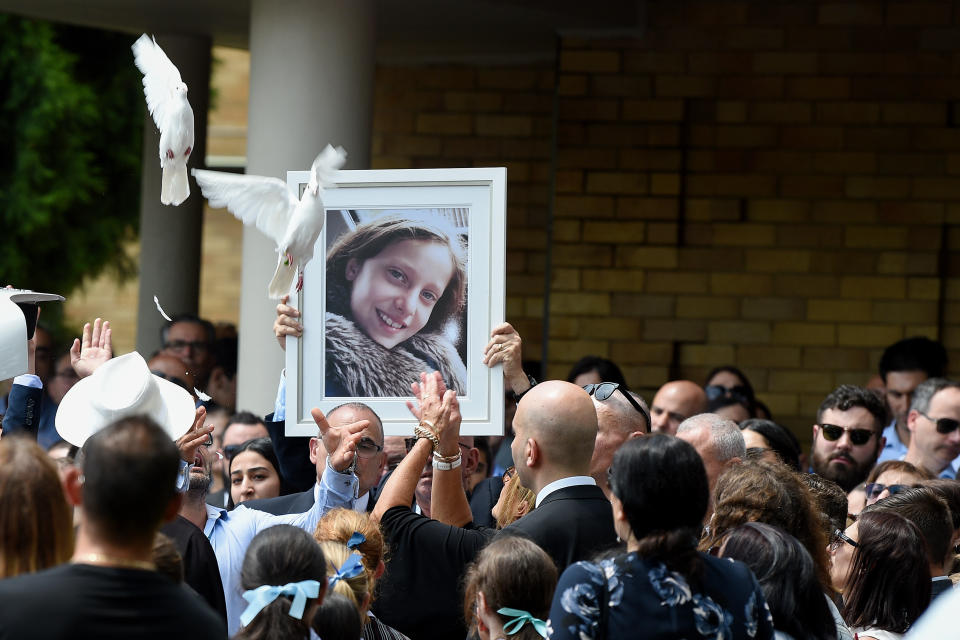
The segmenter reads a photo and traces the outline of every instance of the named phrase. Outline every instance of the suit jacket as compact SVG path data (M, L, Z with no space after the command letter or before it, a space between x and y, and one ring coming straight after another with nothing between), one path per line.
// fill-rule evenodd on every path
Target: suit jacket
M310 510L314 503L314 487L303 492L265 499L250 500L243 503L247 508L255 509L276 515L281 515L302 513ZM370 512L376 503L375 499L372 494L367 503L366 511Z
M615 545L617 536L613 526L612 507L600 488L592 485L582 485L562 488L551 493L531 512L503 529L500 535L519 535L529 538L543 548L554 560L560 572L574 562L591 559L594 555Z
M952 581L947 577L942 577L938 578L933 578L931 585L931 602L940 595L946 592L950 592L954 586Z
M35 439L42 448L47 449L62 439L56 430L55 421L57 406L42 389L18 384L13 384L7 399L6 410L3 415L3 433L7 435L18 433Z

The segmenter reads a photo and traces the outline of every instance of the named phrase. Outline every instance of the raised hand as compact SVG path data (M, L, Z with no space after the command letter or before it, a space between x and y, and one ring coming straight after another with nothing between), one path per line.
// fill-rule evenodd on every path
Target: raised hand
M300 312L287 304L289 300L289 295L284 295L276 308L277 317L274 323L273 328L275 336L282 349L286 348L286 336L291 335L298 338L302 337L303 325L295 319L300 317Z
M202 445L211 443L211 435L214 429L213 425L204 426L203 423L206 417L206 409L201 406L196 409L194 422L189 431L178 439L176 443L180 451L181 458L187 462L192 464L195 460L197 449Z
M329 464L335 471L344 472L352 463L356 454L357 446L362 437L362 433L370 424L370 420L362 420L349 424L336 427L330 426L323 412L315 408L310 412L319 429L325 450L328 452Z
M489 367L502 363L505 380L515 393L519 394L525 391L530 387L530 383L522 368L522 341L520 336L508 322L495 327L491 334L491 339L484 349L482 362Z
M70 351L71 361L72 366L79 377L83 378L90 375L98 368L113 357L112 344L112 330L109 322L96 318L91 329L90 322L84 325L81 339L75 339Z

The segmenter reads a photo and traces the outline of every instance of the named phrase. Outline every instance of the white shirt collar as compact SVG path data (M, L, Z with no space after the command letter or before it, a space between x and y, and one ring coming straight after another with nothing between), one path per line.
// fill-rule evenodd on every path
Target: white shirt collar
M589 476L572 476L556 480L543 487L537 495L535 507L539 507L542 501L550 494L562 488L577 486L596 486L595 480Z

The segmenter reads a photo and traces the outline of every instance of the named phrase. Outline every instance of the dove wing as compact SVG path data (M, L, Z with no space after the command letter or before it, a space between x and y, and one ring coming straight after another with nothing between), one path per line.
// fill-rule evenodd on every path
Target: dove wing
M162 131L166 124L168 114L171 109L174 88L182 82L181 75L176 67L152 38L144 34L132 46L137 68L144 74L143 83L147 106L158 128Z
M254 225L279 245L283 241L290 218L298 202L289 191L285 183L277 178L237 174L195 169L193 173L204 197L208 199L210 206L216 208L226 208L246 225Z
M335 187L334 180L336 176L336 172L343 166L347 158L347 154L343 147L339 146L335 148L328 144L314 160L311 167L311 173L315 182L323 188L328 188Z

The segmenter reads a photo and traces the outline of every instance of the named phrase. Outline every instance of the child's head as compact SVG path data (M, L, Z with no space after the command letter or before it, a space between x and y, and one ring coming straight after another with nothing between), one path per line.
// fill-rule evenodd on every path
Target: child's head
M384 558L386 554L386 547L379 524L370 518L368 513L362 513L351 509L339 508L330 511L320 520L314 533L314 537L318 543L329 541L347 544L356 532L363 535L364 540L354 548L362 555L364 565L371 578L371 591L373 586L372 580L381 575L384 570Z
M392 348L421 331L438 332L448 320L460 312L464 304L466 287L466 252L454 228L441 218L423 218L386 216L361 225L338 239L327 255L327 310L351 318L371 339L387 348Z
M373 579L371 573L364 567L361 556L358 571L354 574L347 572L346 576L337 578L329 588L330 593L335 593L346 597L355 605L359 617L363 622L367 622L367 614L372 598L372 589ZM360 553L349 548L343 543L327 540L318 544L326 560L327 577L328 582L336 577L338 572L343 573L353 555Z
M246 552L241 573L241 584L244 590L255 590L265 585L279 586L311 580L320 582L317 597L307 602L305 610L300 617L290 615L294 597L289 594L281 595L258 611L236 637L244 639L282 637L306 637L314 609L313 604L323 599L326 582L326 561L320 548L312 537L301 529L287 525L278 525L264 530L253 538Z

